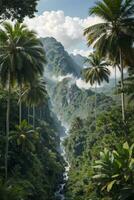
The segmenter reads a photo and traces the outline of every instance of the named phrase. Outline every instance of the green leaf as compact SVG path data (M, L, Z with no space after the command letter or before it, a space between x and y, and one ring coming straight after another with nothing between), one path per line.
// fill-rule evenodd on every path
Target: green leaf
M125 181L129 181L127 180L131 177L128 175L124 175L124 176Z
M104 166L100 165L97 165L92 167L95 169L100 169Z
M130 158L131 158L133 154L134 144L132 144L130 148Z
M107 175L105 174L99 174L94 176L91 178L96 179L101 179L99 178L104 179L102 178L107 178Z
M129 167L131 170L134 169L134 158L133 158L130 160Z
M107 185L106 185L102 187L101 191L104 191L107 187Z
M126 141L123 145L123 148L127 150L129 149L128 141L127 143Z
M113 150L113 154L117 156L119 156L119 153L117 151Z
M116 180L114 180L108 184L107 187L107 192L110 192L111 191L113 186L116 182Z
M119 174L116 174L112 176L112 178L116 178L120 176Z

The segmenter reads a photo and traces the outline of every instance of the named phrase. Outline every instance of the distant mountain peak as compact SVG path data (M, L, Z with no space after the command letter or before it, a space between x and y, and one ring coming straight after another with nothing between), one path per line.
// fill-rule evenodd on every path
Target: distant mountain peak
M85 65L85 62L87 58L79 54L73 55L75 54L70 54L70 55L74 61L82 67L86 66Z
M51 75L59 76L59 75L63 76L62 75L72 74L77 77L79 77L81 73L82 67L82 66L75 62L75 60L69 55L67 51L65 51L64 46L54 38L52 37L47 37L45 38L41 38L42 42L44 46L44 48L46 52L47 59L48 65L47 63L46 71Z

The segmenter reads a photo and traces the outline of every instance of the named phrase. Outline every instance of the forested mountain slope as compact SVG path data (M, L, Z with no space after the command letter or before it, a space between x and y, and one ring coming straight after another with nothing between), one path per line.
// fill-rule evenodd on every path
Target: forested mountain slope
M70 124L74 118L79 117L83 118L81 119L86 119L88 116L93 114L94 112L95 93L91 90L87 90L78 88L71 78L65 78L64 80L56 84L54 88L52 89L51 96L54 109L55 112L58 113L58 114L63 121ZM113 102L112 98L104 95L105 94L101 93L97 94L97 112L98 114L104 110L104 109L108 109L108 108ZM49 91L51 91L51 87L50 86Z
M49 38L43 38L41 39L43 43L46 54L48 65L47 63L46 71L50 73L52 75L56 76L69 74L73 74L75 76L80 76L81 71L82 67L75 63L73 59L70 56L65 50L63 46L60 42L56 41L56 39L47 37Z
M83 79L82 75L82 71L84 64L86 58L79 55L73 56L75 55L69 55L65 50L62 44L58 42L53 38L45 38L42 39L47 58L47 64L45 72L45 76L47 83L47 89L53 106L53 110L58 116L62 121L63 123L70 124L74 118L78 117L85 118L89 115L94 112L94 102L95 96L94 89L88 90L82 89L77 86L76 82L79 78ZM107 89L102 88L98 88L97 101L97 112L99 113L113 103L113 101L111 97L106 96L101 92L106 91L107 94L110 89L108 85Z

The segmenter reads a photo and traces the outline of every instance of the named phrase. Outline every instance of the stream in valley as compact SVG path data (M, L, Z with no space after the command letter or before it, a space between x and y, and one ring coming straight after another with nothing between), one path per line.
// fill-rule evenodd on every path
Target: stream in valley
M65 168L65 172L63 174L63 184L62 182L59 186L59 188L55 193L56 200L65 200L64 190L66 183L68 179L68 174L70 169L70 165L67 159L65 149L63 145L63 141L65 140L68 135L68 133L67 135L68 131L64 132L66 133L65 135L60 137L60 150L62 157L63 157L66 164Z

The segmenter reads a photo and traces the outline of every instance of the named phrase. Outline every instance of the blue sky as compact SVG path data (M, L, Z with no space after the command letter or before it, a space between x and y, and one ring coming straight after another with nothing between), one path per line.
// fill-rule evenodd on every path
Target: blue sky
M38 13L41 14L45 11L50 11L55 10L55 11L59 10L63 10L66 16L67 15L73 17L79 17L84 18L88 16L88 9L91 5L92 6L95 1L96 0L40 0L38 6Z

